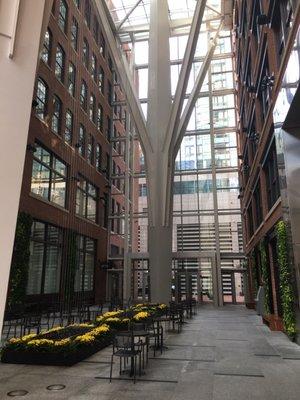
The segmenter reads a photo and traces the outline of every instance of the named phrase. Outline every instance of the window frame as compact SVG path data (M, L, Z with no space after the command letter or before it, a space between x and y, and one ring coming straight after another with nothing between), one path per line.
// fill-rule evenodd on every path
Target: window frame
M84 176L80 175L79 181L77 182L76 193L76 207L75 211L76 215L89 221L96 224L98 223L98 195L99 191L98 187L85 178ZM95 203L95 219L88 217L88 209L89 199L92 199ZM90 191L90 185L95 192L95 195L90 194L89 189ZM80 199L83 199L84 204L80 204Z
M82 109L86 112L87 111L87 107L88 89L87 84L83 78L82 80L80 90L80 105ZM83 87L84 89L84 95L83 92Z
M64 0L60 0L59 8L58 13L58 25L62 31L63 32L66 34L68 26L68 5L66 1ZM65 11L65 15L63 15L62 11L62 7L64 7Z
M53 38L51 30L48 28L47 28L44 39L42 52L41 57L42 61L47 65L50 66L51 64L51 55ZM45 41L47 33L48 33L48 43L46 46L46 41Z
M40 159L33 153L33 157L31 177L30 193L59 207L66 209L67 207L67 197L68 187L67 183L68 179L68 166L65 161L56 156L56 154L49 150L39 143L37 141L36 146L49 153L49 165ZM34 192L32 189L32 185L33 173L34 163L37 163L49 171L48 188L47 198ZM65 187L64 204L62 205L52 200L52 194L53 176L58 175L65 183ZM56 160L65 166L65 175L64 175L57 171L54 167L54 161Z
M59 135L61 135L62 122L62 118L63 106L62 102L59 96L55 94L53 96L53 110L51 124L51 130L55 133ZM53 124L54 118L56 122L57 128L54 129L54 122ZM59 105L59 113L57 113L56 105Z
M73 15L72 22L70 32L70 40L72 48L77 52L78 48L78 43L79 27L78 22L74 16Z
M40 119L44 121L47 114L48 108L49 93L49 89L47 83L40 77L38 77L37 81L36 92L36 96L37 106L35 109L35 115ZM45 89L43 93L44 93L44 98L42 101L38 94L40 91L39 87L39 83L41 83ZM42 108L38 108L39 104L42 104L43 106ZM42 109L42 112L38 111Z
M68 71L67 87L69 94L73 97L75 97L76 83L76 68L74 64L70 61L69 60ZM71 73L70 71L70 66L72 69Z
M58 80L62 83L64 83L65 65L65 52L62 46L58 43L56 48L55 61L55 75ZM59 52L61 55L61 57L58 57Z
M39 293L28 293L28 280L26 287L26 295L31 296L46 295L55 294L59 294L61 289L62 269L62 260L63 238L63 230L62 228L44 221L34 220L32 226L30 236L30 247L32 242L39 243L43 245L43 251L42 249L43 257L42 264L41 277L40 288ZM45 282L47 266L47 257L49 248L55 246L58 250L59 260L59 264L57 270L59 275L57 291L45 292ZM36 223L44 224L43 238L34 237L33 230L35 222ZM49 227L53 227L58 229L58 238L57 242L50 240L48 236ZM28 275L30 274L30 264L29 266Z
M74 118L73 114L70 109L67 109L65 115L65 127L64 138L65 142L71 145L72 144L74 125Z

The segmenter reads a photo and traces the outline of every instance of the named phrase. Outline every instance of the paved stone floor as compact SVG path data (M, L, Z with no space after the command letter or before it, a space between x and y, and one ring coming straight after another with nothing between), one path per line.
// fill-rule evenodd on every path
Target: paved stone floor
M23 388L29 392L23 399L41 400L45 399L104 400L246 400L266 399L285 400L300 400L300 347L287 339L285 335L279 332L272 332L261 323L261 319L253 312L241 306L226 306L220 309L207 306L198 309L198 314L185 325L181 334L169 333L166 342L168 349L154 359L150 359L145 375L134 385L132 381L119 380L117 363L113 374L116 379L110 384L107 379L109 372L109 363L111 348L107 348L88 359L72 367L52 367L17 365L0 364L0 399L8 399L7 392ZM49 392L46 387L53 384L65 384L65 390Z

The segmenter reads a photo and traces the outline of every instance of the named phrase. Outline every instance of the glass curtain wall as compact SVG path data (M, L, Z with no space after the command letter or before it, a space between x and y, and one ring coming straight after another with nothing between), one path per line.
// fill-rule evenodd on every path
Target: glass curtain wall
M173 192L173 252L192 251L212 251L216 253L217 266L224 269L223 288L227 284L226 275L231 269L240 268L243 248L242 243L241 219L239 199L238 161L237 152L235 95L233 65L232 42L230 28L222 30L213 59L192 114L179 151L176 157ZM139 97L145 117L147 118L148 76L148 32L135 33L126 41L126 27L133 29L135 25L149 24L149 2L143 0L124 24L124 34L121 38L130 50ZM132 252L142 254L147 252L148 239L147 234L148 224L147 187L144 157L140 146L135 135L134 160L132 222ZM210 40L219 26L222 9L222 0L208 0L198 41L187 90L185 104L191 91L208 49ZM189 27L183 27L170 36L170 67L172 95L175 94L189 33ZM196 2L169 0L170 21L175 21L179 18L192 18ZM113 19L118 22L122 20L130 9L130 4L123 0L118 0L112 13ZM236 283L239 294L243 295L243 284L241 276ZM195 267L195 261L184 262L184 269ZM145 278L141 272L137 282L144 282ZM207 264L207 271L212 269ZM139 268L135 262L135 269ZM144 264L141 260L141 269Z

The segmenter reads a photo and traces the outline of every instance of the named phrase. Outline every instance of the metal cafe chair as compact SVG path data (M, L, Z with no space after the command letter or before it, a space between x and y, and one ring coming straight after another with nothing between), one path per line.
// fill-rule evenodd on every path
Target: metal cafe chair
M133 377L134 384L136 381L136 370L137 360L139 357L139 372L141 375L141 349L135 345L133 331L123 332L121 335L120 333L116 335L113 341L113 351L111 356L110 373L110 382L112 381L113 361L115 357L119 357L120 363L120 375L122 372L122 359L125 367L128 359L132 360L131 361L130 376L134 376Z
M91 320L95 320L97 316L100 316L102 314L103 310L103 303L101 303L95 306L90 309L90 316Z
M24 306L25 305L21 304L20 305L16 305L11 307L7 307L5 311L3 326L3 336L6 336L6 340L10 337L12 332L14 337L20 336L21 337L23 333L24 321Z
M142 366L144 369L145 365L145 360L146 358L146 363L148 363L149 343L151 332L150 334L149 326L147 323L139 322L134 322L130 324L130 328L133 332L133 336L138 340L134 342L136 347L137 345L141 350Z

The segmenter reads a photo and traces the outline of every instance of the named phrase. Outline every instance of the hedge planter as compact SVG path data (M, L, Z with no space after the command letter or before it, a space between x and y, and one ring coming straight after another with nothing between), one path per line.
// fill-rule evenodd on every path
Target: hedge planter
M91 356L107 346L112 342L108 340L89 347L81 348L75 351L67 352L39 352L27 350L16 350L7 348L3 350L1 360L3 363L22 364L39 365L62 366L71 366Z
M29 334L19 338L11 338L6 344L2 351L1 357L1 361L5 363L46 365L61 366L71 366L91 356L102 349L111 344L116 331L128 330L132 322L145 322L150 316L154 317L166 311L166 306L162 304L160 305L141 305L133 307L127 310L122 310L107 312L97 317L95 321L87 323L69 325L65 327L56 327L40 334Z

